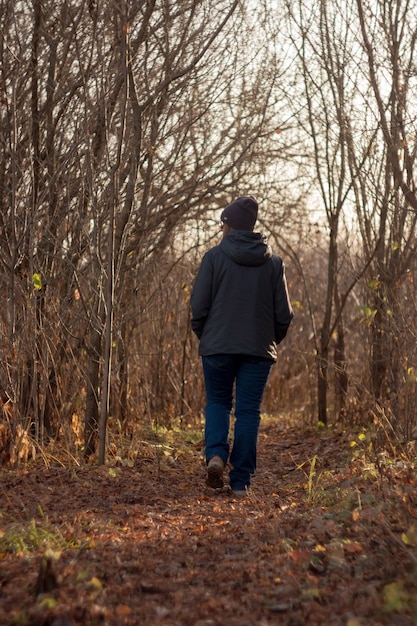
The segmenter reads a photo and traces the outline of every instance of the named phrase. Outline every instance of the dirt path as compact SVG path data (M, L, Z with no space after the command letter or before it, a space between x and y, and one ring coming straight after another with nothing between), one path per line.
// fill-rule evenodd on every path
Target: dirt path
M286 430L272 420L262 425L259 446L259 468L250 497L236 500L227 489L213 493L205 487L200 444L173 444L169 457L140 457L135 467L34 467L16 472L1 471L0 556L0 624L39 626L126 626L140 625L180 626L361 625L417 625L417 517L416 468L408 461L393 459L378 465L367 459L365 442L358 437L355 448L351 437L339 432L292 428Z

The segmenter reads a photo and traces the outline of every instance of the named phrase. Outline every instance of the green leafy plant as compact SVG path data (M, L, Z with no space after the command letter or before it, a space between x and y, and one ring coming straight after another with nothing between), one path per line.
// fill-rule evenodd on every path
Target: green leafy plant
M410 600L410 595L404 590L404 586L402 581L396 581L386 585L383 590L384 604L384 611L394 611L401 612L406 609Z
M369 306L365 305L358 305L355 309L361 312L363 316L361 320L360 321L370 327L376 315L377 311L375 308L370 308Z
M306 487L307 491L307 501L313 501L317 500L319 492L319 484L322 477L322 472L317 475L316 470L316 465L318 458L316 454L312 458L298 466L297 469L302 469L307 479L307 483ZM308 471L303 469L307 465L308 463Z
M74 547L73 542L67 540L59 529L46 527L41 525L34 520L30 520L32 521L27 525L18 524L9 526L0 536L0 553L11 553L16 554L21 553L28 554L36 552L43 548L63 549L65 548Z

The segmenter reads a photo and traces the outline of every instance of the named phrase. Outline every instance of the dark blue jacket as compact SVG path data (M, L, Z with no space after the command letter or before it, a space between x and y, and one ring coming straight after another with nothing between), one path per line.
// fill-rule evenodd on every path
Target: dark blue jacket
M196 279L191 297L192 317L192 329L200 340L199 355L204 356L216 354L242 354L277 359L277 346L284 338L292 319L293 314L288 295L283 262L280 257L272 253L264 238L260 233L233 230L224 237L220 244L210 249L204 256Z

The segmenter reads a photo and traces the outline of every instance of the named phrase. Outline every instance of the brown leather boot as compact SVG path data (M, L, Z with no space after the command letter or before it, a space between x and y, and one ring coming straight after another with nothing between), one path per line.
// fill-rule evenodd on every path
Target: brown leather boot
M223 477L224 464L222 459L218 456L214 456L209 460L207 467L207 474L206 485L214 489L219 489L223 488L224 484Z

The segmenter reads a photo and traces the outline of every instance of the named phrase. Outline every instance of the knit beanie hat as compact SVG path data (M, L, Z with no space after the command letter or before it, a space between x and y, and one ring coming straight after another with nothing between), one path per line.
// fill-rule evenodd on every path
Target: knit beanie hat
M221 215L221 221L228 225L232 228L237 230L252 231L256 222L258 211L258 204L252 196L248 196L244 197L240 197L235 200L224 209Z

